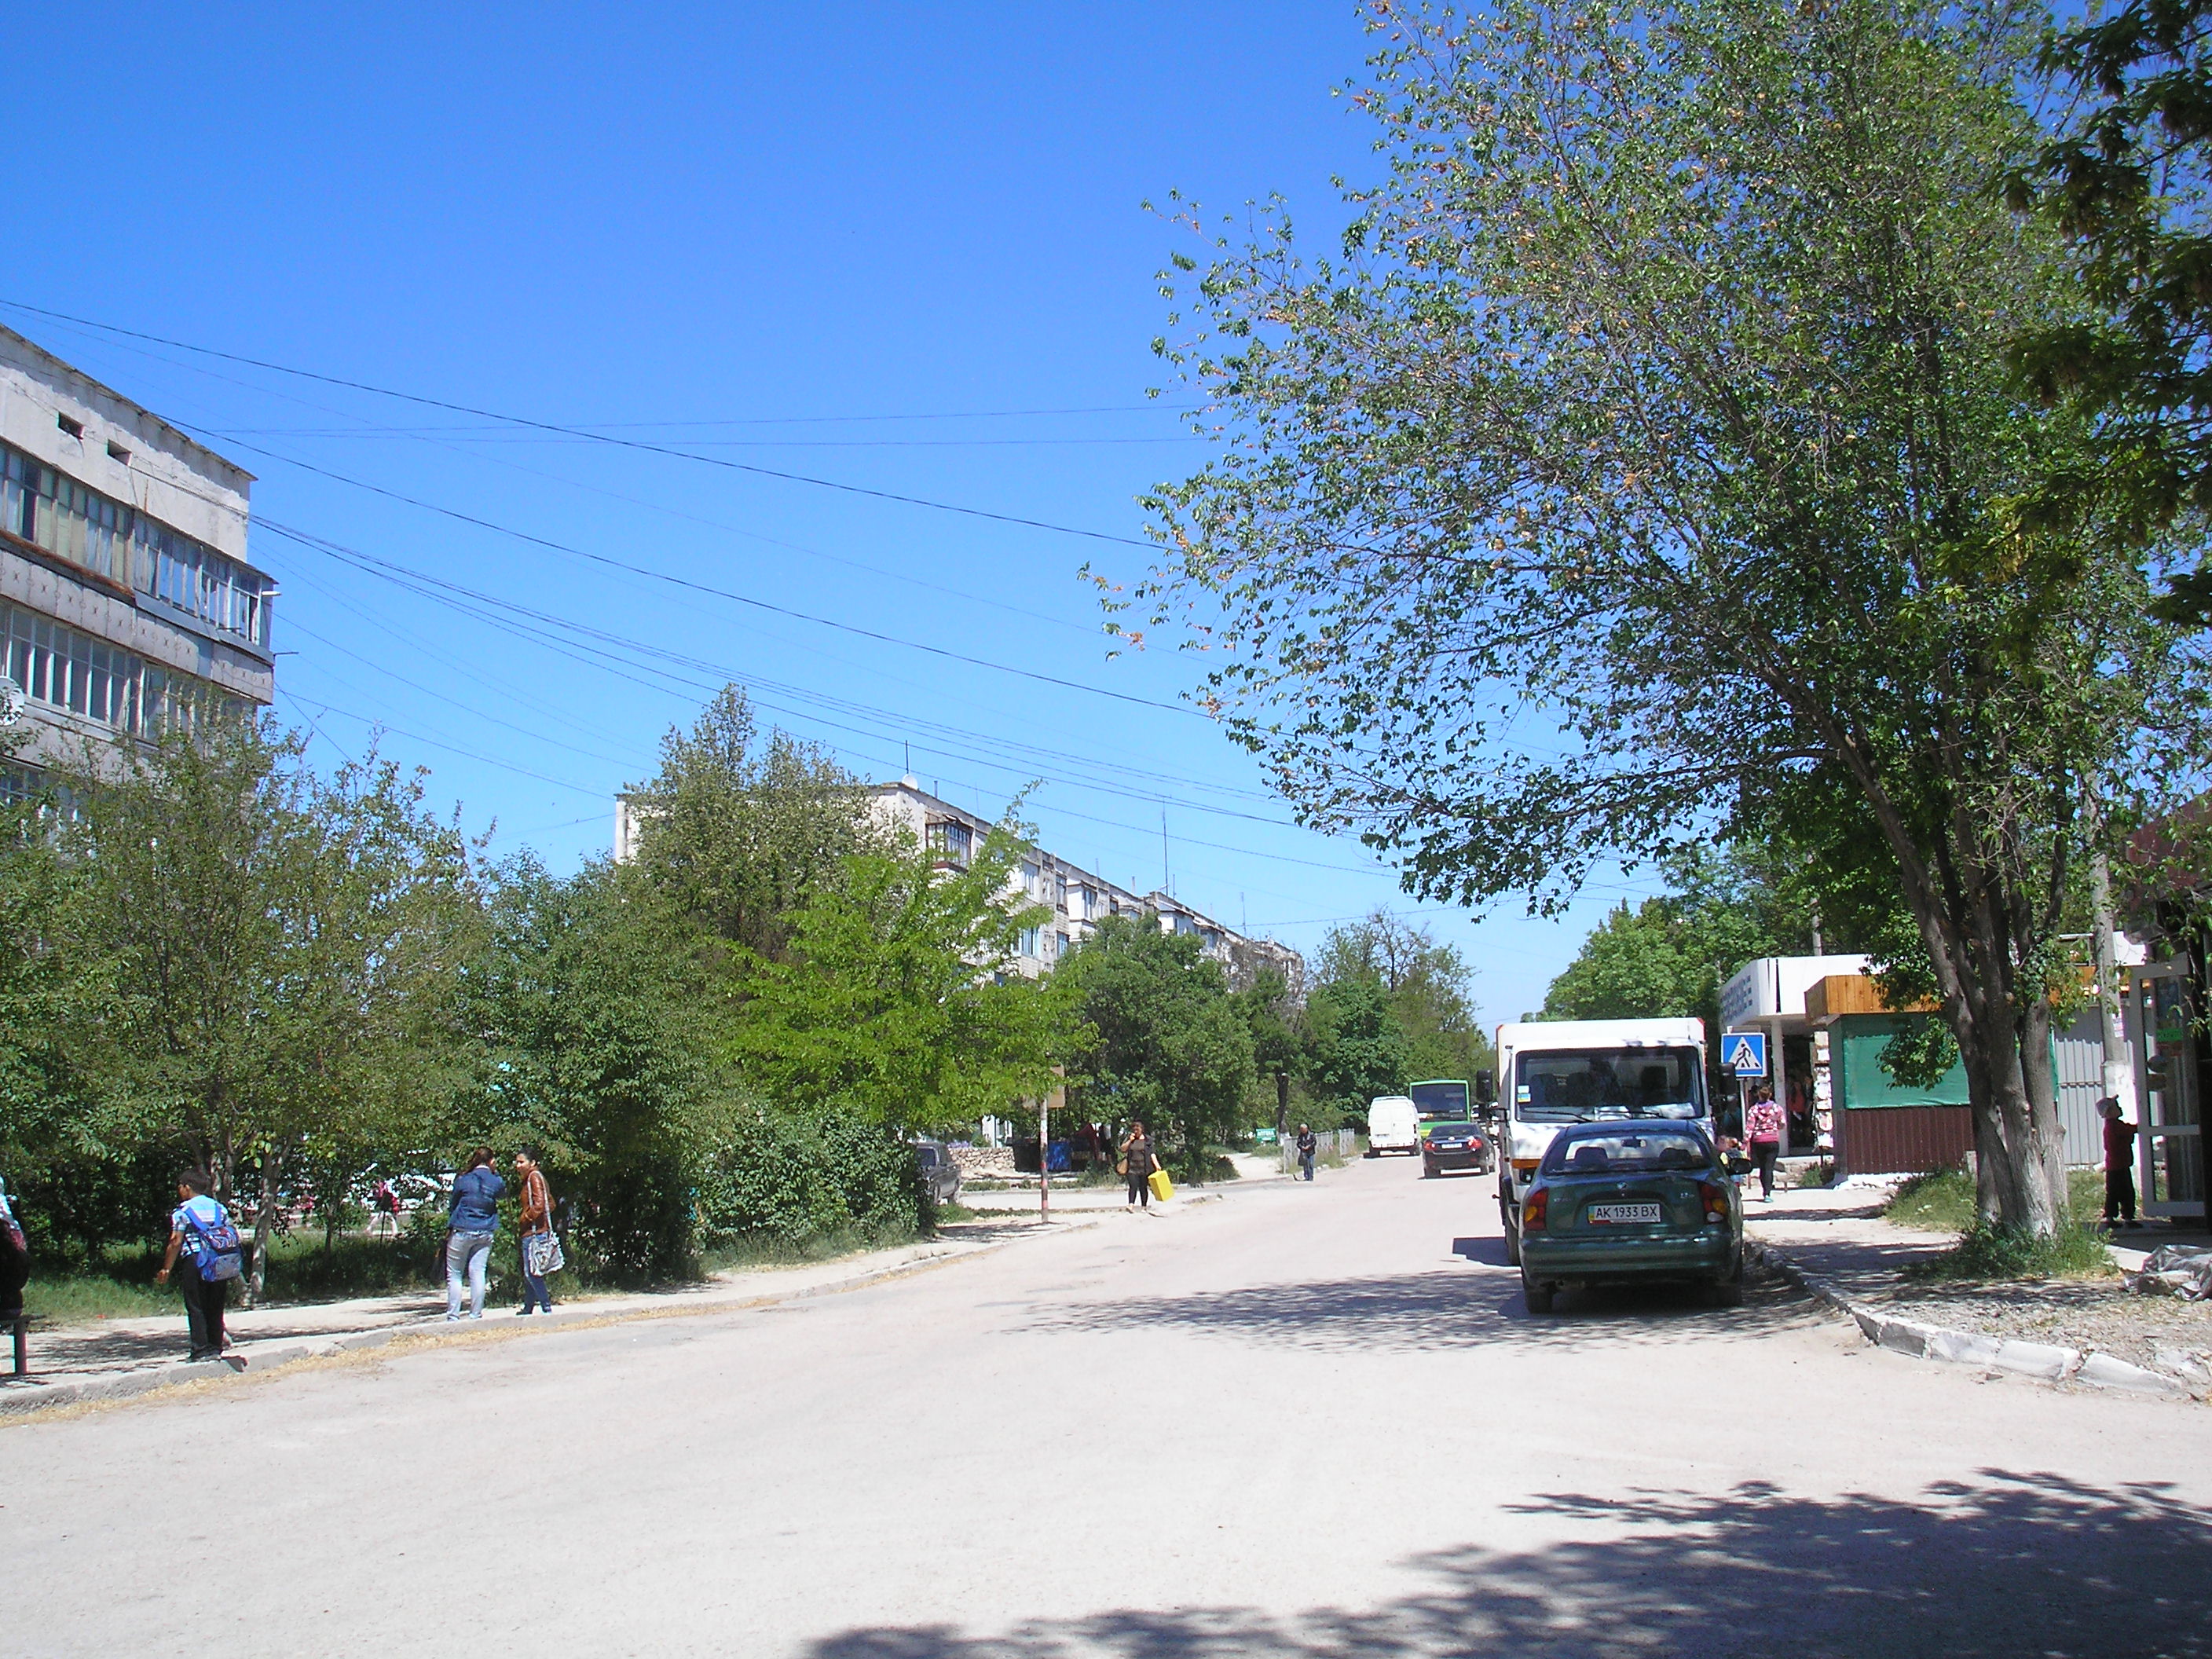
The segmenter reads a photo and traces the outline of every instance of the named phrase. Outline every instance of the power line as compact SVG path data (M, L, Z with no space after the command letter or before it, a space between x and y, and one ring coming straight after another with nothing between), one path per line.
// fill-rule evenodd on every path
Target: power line
M1 298L0 304L20 311L271 372L521 428L584 439L604 445L689 460L730 470L876 499L1101 542L1152 550L1152 544L1139 539L764 467L757 465L513 415L400 391L194 344Z

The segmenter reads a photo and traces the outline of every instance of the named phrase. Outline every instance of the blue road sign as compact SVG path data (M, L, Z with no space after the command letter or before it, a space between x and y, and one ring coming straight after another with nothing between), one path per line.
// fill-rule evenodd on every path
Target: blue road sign
M1730 1032L1723 1040L1723 1060L1725 1066L1737 1078L1765 1078L1768 1074L1766 1034L1755 1032Z

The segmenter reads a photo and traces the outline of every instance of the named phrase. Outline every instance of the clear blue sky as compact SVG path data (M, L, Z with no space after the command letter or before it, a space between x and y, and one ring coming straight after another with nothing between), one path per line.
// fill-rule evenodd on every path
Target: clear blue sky
M1358 70L1367 46L1344 0L1263 0L1253 4L1030 6L177 8L26 9L9 27L17 75L1 108L16 186L0 319L210 442L257 474L255 560L278 574L279 713L351 756L381 721L386 753L432 769L434 796L563 869L608 848L614 792L652 774L659 737L727 677L749 680L766 714L879 779L911 770L953 800L994 814L1025 782L1045 845L1143 891L1160 884L1163 797L1175 889L1191 903L1311 950L1331 920L1409 900L1360 848L1294 829L1249 761L1201 719L957 662L599 565L523 535L874 632L1137 698L1173 703L1194 676L1175 653L1109 659L1083 562L1126 578L1144 550L508 427L57 322L25 305L386 388L821 478L1137 539L1144 488L1200 465L1148 348L1164 316L1153 277L1172 237L1140 204L1177 187L1217 209L1279 190L1313 226L1337 219L1329 174L1371 166L1365 127L1330 90ZM1477 964L1486 1020L1533 1007L1613 890L1559 924L1425 911ZM555 619L488 618L280 536L279 525Z

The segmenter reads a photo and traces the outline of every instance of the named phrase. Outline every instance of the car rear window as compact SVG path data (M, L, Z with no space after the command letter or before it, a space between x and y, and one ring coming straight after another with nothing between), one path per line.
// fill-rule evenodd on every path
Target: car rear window
M1477 1133L1474 1126L1466 1123L1436 1123L1427 1126L1425 1132L1431 1138L1469 1136Z
M1712 1168L1713 1154L1710 1145L1700 1133L1639 1127L1601 1135L1563 1135L1553 1140L1540 1167L1546 1175L1640 1173L1673 1170L1698 1171Z

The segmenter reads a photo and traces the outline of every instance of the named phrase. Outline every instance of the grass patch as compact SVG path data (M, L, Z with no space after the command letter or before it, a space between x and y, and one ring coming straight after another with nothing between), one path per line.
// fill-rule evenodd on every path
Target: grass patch
M24 1310L37 1328L52 1328L90 1324L110 1319L182 1315L182 1304L175 1289L146 1283L135 1285L99 1273L58 1276L33 1276L24 1288Z
M1834 1178L1834 1165L1831 1163L1822 1162L1797 1170L1793 1184L1796 1188L1826 1188Z
M2101 1278L2117 1273L2100 1235L2069 1221L2047 1239L2010 1229L1976 1226L1965 1232L1955 1247L1929 1261L1906 1267L1905 1276L1920 1280L1998 1280Z
M1978 1218L1974 1183L1962 1169L1948 1169L1912 1176L1901 1185L1884 1211L1885 1218L1897 1224L1959 1234L1959 1243L1939 1256L1906 1269L1909 1277L1926 1280L1987 1280L2106 1277L2116 1273L2100 1233L2071 1218L2100 1214L2103 1176L2094 1169L2069 1170L2069 1215L2054 1236L2044 1239L2014 1230L1983 1225Z

